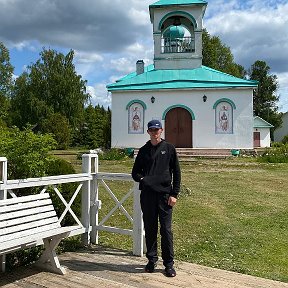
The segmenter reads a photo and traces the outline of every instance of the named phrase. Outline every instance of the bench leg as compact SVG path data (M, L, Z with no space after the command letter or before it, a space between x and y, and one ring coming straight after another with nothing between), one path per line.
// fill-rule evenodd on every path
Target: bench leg
M49 238L43 239L45 251L44 249L43 253L40 258L35 264L40 267L55 273L63 275L66 273L65 269L60 264L59 260L55 251L56 248L65 235L62 235L64 234L53 237L54 238Z

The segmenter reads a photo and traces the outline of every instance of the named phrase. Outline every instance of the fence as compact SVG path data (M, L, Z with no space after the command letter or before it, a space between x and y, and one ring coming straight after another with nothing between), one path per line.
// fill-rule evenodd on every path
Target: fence
M140 204L140 194L137 183L134 182L130 174L118 173L98 173L98 154L84 154L82 157L82 173L78 174L74 174L13 180L8 180L7 161L6 157L0 157L0 201L9 197L17 198L17 193L19 189L36 187L40 187L40 193L45 193L50 186L64 205L64 210L62 214L59 218L60 223L69 212L75 221L80 228L74 231L70 236L81 235L81 240L83 244L98 244L99 235L98 231L104 231L128 235L133 238L133 254L139 256L143 256L144 244L144 234L141 209ZM126 229L104 225L111 216L118 208L132 224L132 229ZM102 185L116 205L100 220L99 213L101 206L101 200L99 194L99 185ZM116 194L107 183L107 180L132 182L133 186L120 200L114 195ZM79 183L70 200L64 198L57 186L66 183ZM71 207L79 193L81 194L81 215L80 220ZM133 197L132 217L122 205L129 197ZM0 258L2 271L5 271L5 255Z

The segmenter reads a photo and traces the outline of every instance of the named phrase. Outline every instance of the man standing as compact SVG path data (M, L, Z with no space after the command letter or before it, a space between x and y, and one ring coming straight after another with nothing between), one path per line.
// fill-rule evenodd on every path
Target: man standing
M177 198L180 188L181 174L177 154L174 146L161 138L161 135L163 131L161 122L157 120L151 120L148 124L148 133L151 139L144 146L140 148L132 170L132 176L135 181L139 183L139 188L141 191L140 199L143 216L147 251L146 256L148 259L148 263L145 268L145 272L154 272L158 260L157 251L158 218L160 223L161 246L163 263L165 267L165 275L169 277L176 277L176 272L173 266L174 262L173 236L172 231L172 207L176 204Z

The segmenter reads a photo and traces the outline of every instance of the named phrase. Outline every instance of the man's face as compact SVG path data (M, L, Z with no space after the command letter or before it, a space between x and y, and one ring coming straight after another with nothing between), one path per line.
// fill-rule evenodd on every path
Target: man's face
M161 138L161 134L163 130L164 129L155 128L151 128L147 130L147 131L149 135L151 140L153 139L157 140L155 139L159 139Z

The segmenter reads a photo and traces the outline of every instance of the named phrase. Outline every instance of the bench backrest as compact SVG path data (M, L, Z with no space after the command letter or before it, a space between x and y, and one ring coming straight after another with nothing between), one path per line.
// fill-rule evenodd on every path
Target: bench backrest
M0 200L0 243L14 239L28 236L37 233L61 227L57 216L48 193L20 197L3 200Z

